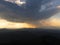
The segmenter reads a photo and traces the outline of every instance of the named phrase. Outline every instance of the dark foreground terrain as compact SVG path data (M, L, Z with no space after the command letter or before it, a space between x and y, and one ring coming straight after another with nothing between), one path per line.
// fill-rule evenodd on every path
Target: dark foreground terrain
M0 44L17 44L15 45L22 44L32 44L32 43L36 44L47 45L47 44L50 45L58 45L59 44L60 45L60 30L52 29L0 29Z

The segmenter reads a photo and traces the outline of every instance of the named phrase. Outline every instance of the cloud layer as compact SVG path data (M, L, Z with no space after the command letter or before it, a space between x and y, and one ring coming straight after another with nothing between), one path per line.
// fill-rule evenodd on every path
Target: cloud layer
M30 23L35 25L39 25L40 23L38 21L44 20L49 18L55 14L59 12L60 12L60 8L55 7L58 5L53 5L52 1L53 2L55 1L53 0L26 0L26 3L20 6L17 5L17 4L9 2L3 1L5 0L0 0L0 18L2 18L12 22L23 22Z
M4 15L0 16L1 17L8 19L8 20L13 20L14 21L18 19L18 22L19 20L23 20L24 21L26 20L27 21L31 20L31 21L34 21L34 20L40 20L40 19L44 19L47 18L53 15L53 14L57 12L56 9L51 9L51 10L49 10L47 9L41 12L38 11L41 10L41 7L45 3L51 2L47 0L47 1L44 2L44 3L42 3L44 0L26 0L26 4L24 4L24 6L21 6L19 7L18 5L15 4L12 4L13 3L5 2L5 1L0 1L0 6L1 8L0 9ZM4 6L3 9L2 6ZM6 14L4 14L5 12ZM9 12L7 13L7 12ZM3 13L4 12L4 13ZM47 13L48 12L48 13Z

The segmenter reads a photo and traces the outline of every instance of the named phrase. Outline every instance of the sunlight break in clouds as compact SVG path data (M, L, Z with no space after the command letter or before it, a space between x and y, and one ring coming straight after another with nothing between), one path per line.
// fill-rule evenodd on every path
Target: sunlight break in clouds
M60 19L58 18L52 18L54 19L50 19L50 21L49 21L51 26L53 26L60 27Z
M26 3L24 0L23 2L20 0L4 0L7 1L14 3L15 3L20 6L21 5Z
M51 18L47 20L44 20L40 21L41 25L44 26L49 26L56 27L60 27L60 19L56 18Z
M50 18L46 20L41 20L39 24L37 26L32 24L24 23L22 23L10 22L4 19L0 19L0 28L13 29L26 28L36 28L41 27L39 28L43 27L44 29L44 25L46 27L60 27L60 19L56 18ZM41 25L40 26L40 24L41 24Z
M21 4L25 4L25 2L21 2L20 0L16 0L15 3L19 5Z
M19 23L13 22L9 22L3 19L0 19L0 28L2 28L13 29L24 28L35 28L35 26L30 24L24 23Z

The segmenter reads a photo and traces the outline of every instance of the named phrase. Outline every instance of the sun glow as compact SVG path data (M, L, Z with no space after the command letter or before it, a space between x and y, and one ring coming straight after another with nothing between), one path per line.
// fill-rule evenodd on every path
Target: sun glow
M60 19L53 18L49 18L51 19L45 20L40 21L43 27L44 26L49 26L60 27Z
M35 26L31 24L26 23L22 23L10 22L6 21L8 20L0 19L0 28L5 28L12 29L23 28L35 28Z
M56 18L50 20L50 25L60 27L60 19L54 19Z

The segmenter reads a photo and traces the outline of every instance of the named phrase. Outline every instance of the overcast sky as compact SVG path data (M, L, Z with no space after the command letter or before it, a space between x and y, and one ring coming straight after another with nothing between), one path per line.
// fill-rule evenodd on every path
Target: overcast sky
M26 24L32 24L28 26L30 26L33 25L38 28L44 27L42 28L47 27L51 27L49 28L54 27L60 27L60 23L59 25L60 21L60 0L22 0L24 1L20 0L21 1L17 0L19 1L15 0L4 0L6 1L0 0L0 18L6 20L8 21L6 22L13 22L15 25L16 21L18 25L20 22L22 24L23 22L26 27L25 23ZM14 2L13 3L13 1L14 1ZM11 2L12 2L12 3L11 4ZM15 3L16 3L16 4L15 5ZM8 25L9 25L9 24L8 23ZM11 26L11 25L10 24L10 26ZM19 24L19 26L20 26L20 25ZM7 27L7 26L6 25L6 27Z

